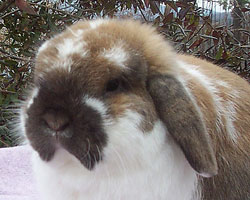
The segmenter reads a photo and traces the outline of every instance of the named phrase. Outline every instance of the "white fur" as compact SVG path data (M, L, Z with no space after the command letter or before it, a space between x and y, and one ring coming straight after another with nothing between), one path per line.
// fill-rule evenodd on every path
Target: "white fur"
M230 86L228 85L229 84L221 80L216 80L216 84L217 84L221 86L226 88L230 88Z
M105 57L108 61L115 64L123 69L127 69L126 65L125 64L125 63L128 59L129 58L128 54L124 49L121 44L120 45L112 47L111 49L105 50L101 54L101 56Z
M81 30L74 31L69 27L66 29L69 30L72 34L73 35L77 38L79 38L82 34L83 36L84 31L80 29Z
M80 29L81 30L77 30L75 33L77 37L78 37L84 33L84 31Z
M84 103L88 106L99 112L102 116L106 115L107 111L107 107L105 106L103 102L95 98L86 96L84 99Z
M75 54L80 55L78 56L84 57L88 56L88 52L89 52L87 48L86 42L83 41L78 38L74 37L75 38L71 38L63 40L63 43L58 44L56 47L58 51L58 53L57 57L52 59L48 58L43 60L44 63L49 64L49 67L45 68L45 72L49 72L57 68L62 68L68 71L69 72L71 72L71 67L74 62L77 62L72 60L72 55Z
M34 88L32 92L31 97L27 104L27 108L28 110L33 103L35 97L36 98L39 92L39 89L38 88Z
M236 117L235 117L237 112L236 111L236 105L235 103L231 101L227 101L226 103L225 101L226 116L225 114L226 122L226 128L228 132L230 137L234 143L237 143L238 136L239 136L236 130L234 125L234 121L236 121Z
M87 170L74 156L62 149L58 149L53 160L48 163L43 162L35 152L33 157L34 169L39 185L43 199L44 200L136 200L197 200L201 198L193 196L197 190L197 176L186 160L179 147L175 144L161 121L156 122L152 131L145 133L138 127L141 122L142 117L138 113L127 110L127 112L111 126L105 126L108 136L108 143L104 150L104 159L91 171Z
M225 119L226 128L227 132L232 141L232 142L236 143L237 142L238 134L235 128L233 123L235 120L235 113L236 115L235 105L233 102L227 101L225 104L224 101L220 96L220 92L216 87L216 83L221 86L228 87L229 87L227 83L222 81L218 82L217 81L212 79L212 77L208 77L200 72L199 70L199 66L191 65L182 61L178 61L179 66L191 75L190 80L193 77L197 78L202 86L207 89L211 96L217 113L216 126L218 131L221 131L223 123L222 122L222 115L226 120Z
M58 51L57 57L53 58L49 57L48 56L43 58L42 62L50 66L44 69L45 72L49 72L56 68L63 68L67 70L69 72L71 71L71 67L73 63L72 58L72 54L76 54L84 58L84 57L88 56L89 51L87 47L87 43L79 36L85 32L82 30L78 30L74 32L70 27L66 28L69 30L74 37L69 38L62 40L64 42L57 44L56 48ZM53 39L45 42L39 49L38 54L42 51L46 50L53 41Z
M54 61L54 63L53 61L49 67L45 68L44 72L48 73L54 70L55 69L61 68L65 70L70 73L71 71L71 66L73 65L73 61L70 56L68 57L60 60L60 59ZM41 73L39 75L42 79L43 75L42 73Z
M47 48L49 45L49 41L45 41L47 42L44 42L40 48L38 50L38 55L42 50L43 52L46 48L47 50Z
M60 43L57 47L58 51L58 55L59 57L64 59L68 57L69 55L76 54L81 55L83 57L87 55L87 51L83 48L86 46L86 42L82 41L84 40L79 41L79 39L78 39L68 38L70 39L65 39L61 45Z
M226 103L225 101L225 107L227 114L224 116L226 119L227 120L226 127L227 130L230 135L230 137L234 143L237 143L237 140L239 136L234 126L233 122L236 121L236 117L235 117L237 113L237 104L234 102L229 100L228 99ZM228 89L232 90L232 91L226 95L230 96L230 98L235 100L239 98L239 93L237 90L233 90L232 89L232 87L227 83L221 80L216 80L216 84L217 84L221 86Z
M20 130L21 136L21 137L25 137L26 136L25 123L25 122L28 117L28 116L23 109L20 109L19 114L19 122L18 124L21 131Z
M96 28L105 22L105 20L101 19L95 19L97 20L90 21L89 24L92 29L95 29Z

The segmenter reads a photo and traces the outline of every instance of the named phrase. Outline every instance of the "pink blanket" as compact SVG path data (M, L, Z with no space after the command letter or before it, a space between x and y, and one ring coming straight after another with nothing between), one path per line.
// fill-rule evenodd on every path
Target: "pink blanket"
M0 148L0 200L38 200L37 193L35 189L35 183L32 175L31 164L31 152L28 146L20 146L19 147L5 148Z

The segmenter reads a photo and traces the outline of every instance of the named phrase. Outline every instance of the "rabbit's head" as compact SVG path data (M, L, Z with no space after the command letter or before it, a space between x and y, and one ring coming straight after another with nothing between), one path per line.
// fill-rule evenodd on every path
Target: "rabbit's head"
M159 34L150 26L131 21L104 20L78 22L62 33L44 43L38 52L34 74L33 88L21 112L21 120L24 132L33 149L37 151L42 160L49 162L53 159L59 149L64 149L80 161L87 169L92 170L101 163L110 162L114 157L118 158L117 154L127 156L127 160L144 160L151 151L160 152L162 147L167 144L166 137L158 137L157 132L169 133L180 147L189 163L198 173L209 176L215 174L217 170L214 154L199 110L186 89L178 79L178 68L175 59L175 55L169 46Z

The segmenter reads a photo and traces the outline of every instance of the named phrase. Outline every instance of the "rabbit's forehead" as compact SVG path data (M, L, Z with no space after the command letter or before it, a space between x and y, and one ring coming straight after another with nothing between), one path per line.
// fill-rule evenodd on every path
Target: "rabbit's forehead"
M116 70L125 71L129 71L129 62L132 62L131 49L127 46L126 42L120 38L106 34L102 32L94 31L93 29L81 30L83 29L74 30L74 31L70 29L50 40L44 43L40 48L38 52L36 63L36 73L52 72L55 69L59 69L70 72L77 68L81 68L83 72L86 66L94 66L90 71L103 70L103 69L111 66L116 68Z

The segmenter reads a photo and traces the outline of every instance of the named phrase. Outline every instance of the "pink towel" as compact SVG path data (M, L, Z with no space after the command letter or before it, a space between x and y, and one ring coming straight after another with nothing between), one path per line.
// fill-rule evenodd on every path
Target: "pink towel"
M4 148L0 148L0 200L39 200L37 193L34 179L32 175L31 164L31 150L26 146L18 146L20 147Z

